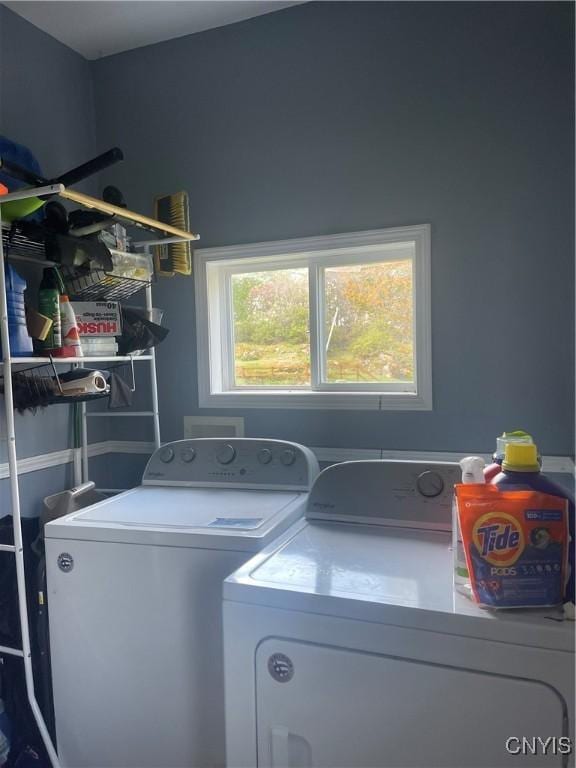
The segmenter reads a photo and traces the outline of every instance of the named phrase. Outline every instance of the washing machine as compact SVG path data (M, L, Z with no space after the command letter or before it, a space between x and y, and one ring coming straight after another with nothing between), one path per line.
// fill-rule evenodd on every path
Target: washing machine
M321 472L308 497L306 516L228 578L224 585L224 624L227 760L229 768L307 766L318 768L498 768L508 766L573 766L571 739L574 735L574 626L559 609L496 612L482 609L453 590L451 538L452 488L461 476L457 465L376 461L340 463Z
M49 523L45 528L51 653L58 754L65 768L191 768L224 766L224 711L221 626L222 580L303 515L308 490L319 469L313 453L301 446L283 441L236 438L183 440L164 445L151 456L140 486Z

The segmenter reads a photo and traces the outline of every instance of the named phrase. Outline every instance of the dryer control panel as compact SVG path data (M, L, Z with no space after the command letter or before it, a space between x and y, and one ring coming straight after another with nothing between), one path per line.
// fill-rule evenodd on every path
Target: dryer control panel
M328 467L317 478L309 495L306 513L306 519L397 526L428 529L451 530L451 514L454 484L461 482L461 469L457 463L436 463L413 461L375 460L346 462Z
M162 445L151 457L143 475L143 485L220 487L304 490L308 491L319 472L318 462L311 450L298 444L284 441L250 438L199 438L176 441Z

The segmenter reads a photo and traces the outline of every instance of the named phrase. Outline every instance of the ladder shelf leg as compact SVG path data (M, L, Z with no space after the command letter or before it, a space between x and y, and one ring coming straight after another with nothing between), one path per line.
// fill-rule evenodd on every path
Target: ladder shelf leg
M150 374L152 401L153 420L154 430L154 441L156 450L160 447L161 442L159 416L158 397L158 390L156 364L156 356L155 347L150 347ZM146 308L150 316L153 307L152 296L152 289L151 284L146 286ZM150 248L148 245L145 252L150 253Z
M31 651L26 594L26 580L23 551L23 540L21 524L21 515L13 401L12 374L10 356L7 301L7 292L3 244L0 236L0 336L3 354L4 394L4 406L6 421L10 493L14 533L14 553L15 557L20 624L22 640L22 651L14 653L15 649L6 650L6 652L22 656L23 660L28 701L52 766L56 768L60 768L59 759L36 698L32 667Z

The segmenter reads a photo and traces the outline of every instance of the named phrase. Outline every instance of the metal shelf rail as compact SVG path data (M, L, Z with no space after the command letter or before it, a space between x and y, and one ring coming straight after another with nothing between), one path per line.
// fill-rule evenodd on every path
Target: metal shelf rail
M81 461L81 468L79 472L79 463L76 459L74 466L74 477L76 486L89 480L88 434L88 419L98 417L137 417L152 418L154 435L154 442L155 448L160 447L161 443L159 417L158 394L155 348L151 347L147 355L139 356L129 356L125 358L133 364L138 361L147 361L149 365L149 370L151 390L152 410L148 411L132 411L115 413L94 411L88 411L86 402L82 402L80 406L81 412L81 447L80 451ZM151 284L145 287L146 303L146 309L150 313L153 307ZM110 358L116 361L120 358Z
M0 337L2 345L2 358L1 365L4 381L4 402L11 505L13 522L13 545L0 544L0 553L11 553L15 556L19 613L22 643L22 649L0 645L0 654L12 655L23 659L27 695L30 707L49 758L52 768L60 768L59 758L36 697L32 665L31 645L26 594L26 581L21 514L12 381L12 369L14 365L33 362L49 362L43 358L11 358L8 323L7 292L5 269L5 258L2 240L0 236ZM131 415L153 418L154 443L157 448L161 445L159 418L155 351L153 347L147 355L109 358L115 361L121 360L144 361L149 362L153 411L138 412ZM76 485L89 479L86 403L82 403L81 414L81 447L75 451L74 478ZM3 202L45 195L59 194L63 196L67 191L63 185L58 184L16 191L0 197L0 221ZM198 239L189 232L187 237L166 237L167 232L165 226L157 226L165 237L137 243L148 251L154 244ZM149 312L152 308L152 292L150 284L146 288L146 307ZM78 359L69 358L54 362L77 366ZM104 362L106 358L87 358L82 361L91 362ZM140 216L149 229L154 221ZM35 262L32 258L22 257L24 261ZM44 266L48 265L46 261L36 262Z

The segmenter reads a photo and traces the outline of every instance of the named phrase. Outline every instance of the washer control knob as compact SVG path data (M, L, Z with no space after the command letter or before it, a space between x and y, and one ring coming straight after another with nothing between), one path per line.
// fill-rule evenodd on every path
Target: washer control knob
M417 477L417 488L420 494L426 497L435 497L441 494L444 489L444 482L440 474L434 471L425 471Z
M296 454L294 450L290 449L286 449L281 452L280 459L281 463L286 466L291 466L295 462L296 458Z
M174 458L174 450L170 447L166 447L161 449L159 456L160 456L160 460L164 463L170 463Z
M192 462L196 456L196 452L194 448L184 448L180 453L180 457L183 462L188 463Z
M266 448L262 448L258 451L257 456L259 463L265 465L270 463L272 459L272 452Z
M225 465L231 463L234 459L236 455L236 451L234 447L230 444L224 444L218 451L216 457L218 462Z

